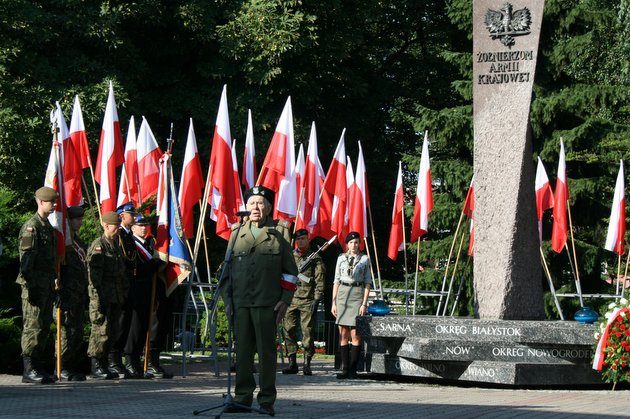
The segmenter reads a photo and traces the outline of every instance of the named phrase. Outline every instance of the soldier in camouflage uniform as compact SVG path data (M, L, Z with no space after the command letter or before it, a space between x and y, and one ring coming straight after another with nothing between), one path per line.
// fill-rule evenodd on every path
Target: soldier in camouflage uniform
M283 369L283 374L298 374L297 357L297 331L299 327L302 332L302 343L305 353L305 360L303 368L303 375L312 376L311 361L315 351L313 339L317 307L324 293L325 277L325 266L320 256L316 255L308 267L298 275L297 289L294 294L292 302L287 312L284 322L285 341L289 360L288 368ZM294 251L295 262L299 268L312 253L307 229L301 229L295 232L295 240L297 247Z
M54 230L47 218L55 210L58 194L53 188L43 187L36 190L37 213L23 225L20 231L18 241L19 245L20 265L19 273L16 281L22 288L21 298L22 300L23 328L21 343L24 368L22 382L29 383L54 383L54 378L42 369L43 358L46 354L46 350L52 317L56 271L56 239Z
M127 297L127 293L124 258L118 242L119 226L119 218L116 212L106 212L102 217L104 232L102 236L94 240L89 249L87 257L88 273L89 314L92 326L91 334L89 339L88 354L92 362L92 377L98 379L107 379L118 378L118 374L107 369L106 359L114 342L118 341L123 333L119 320Z
M70 381L84 381L86 376L79 371L78 358L78 351L82 344L83 336L83 323L88 293L88 284L86 260L86 246L78 236L83 221L84 209L78 206L74 206L67 209L68 221L72 236L72 245L66 246L65 261L61 266L59 301L62 315L61 346L62 370L61 375L63 379Z

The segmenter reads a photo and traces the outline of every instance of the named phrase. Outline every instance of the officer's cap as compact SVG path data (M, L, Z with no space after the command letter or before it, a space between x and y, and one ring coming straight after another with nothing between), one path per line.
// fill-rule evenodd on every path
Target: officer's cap
M137 212L132 203L128 201L128 203L123 204L116 209L116 213L121 214L125 212L132 214L136 214Z
M360 239L360 234L357 232L350 232L346 237L345 242L348 243L353 240L356 239Z
M255 196L261 196L267 200L271 204L272 208L274 204L274 192L270 189L263 186L255 186L244 193L244 199L246 204L250 197Z
M73 219L83 217L85 211L83 207L79 206L72 206L67 208L67 214L69 219Z
M143 216L142 214L138 214L135 218L135 225L146 225L150 224L148 219Z
M35 193L35 197L43 201L47 202L51 202L56 201L59 195L55 189L48 187L44 186L38 189L37 189Z
M304 236L307 236L308 238L308 230L306 229L299 229L294 233L294 237L297 238Z
M120 223L120 219L118 213L113 211L108 211L110 212L107 212L102 215L102 219L103 223L110 224L118 224Z

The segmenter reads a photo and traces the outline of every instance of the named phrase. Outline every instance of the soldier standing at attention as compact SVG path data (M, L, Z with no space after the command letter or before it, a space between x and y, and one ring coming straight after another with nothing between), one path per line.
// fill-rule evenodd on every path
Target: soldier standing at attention
M260 389L257 396L260 409L273 416L277 392L275 384L277 355L276 344L276 330L291 302L298 272L288 239L290 235L287 222L274 222L269 215L273 208L273 191L259 186L250 189L245 194L246 207L251 213L237 234L237 226L233 227L228 247L234 244L232 259L230 265L232 292L230 296L229 286L222 287L222 294L227 305L229 314L233 314L235 339L238 345L234 401L245 406L251 406L256 385L253 374L254 354L258 351L260 375L259 379ZM240 406L229 406L224 412L231 413L248 411Z
M52 314L56 273L56 239L53 227L48 220L48 216L55 211L58 194L54 189L47 187L41 187L35 193L37 212L21 228L18 239L20 262L19 274L16 281L21 287L22 310L23 316L23 330L21 338L22 355L24 368L22 382L27 383L54 383L54 378L44 371L42 365L52 320Z
M303 375L312 376L311 361L315 351L313 339L317 307L324 293L325 277L325 266L320 256L316 255L308 267L298 275L297 287L290 306L287 311L284 322L284 326L287 350L289 361L289 366L283 370L283 374L298 374L297 357L297 333L298 325L302 332L302 342L305 353L305 360L303 368ZM297 247L294 251L295 262L299 268L312 253L307 229L300 229L294 234Z
M82 344L84 312L86 308L88 282L86 260L86 246L78 236L83 221L84 209L78 205L67 208L68 223L71 230L72 244L66 246L65 261L61 266L61 288L59 292L59 300L62 316L61 343L62 373L62 379L70 381L82 381L86 379L85 375L79 372L78 357L78 351Z
M122 375L126 378L142 378L142 374L137 371L137 375L132 373L133 368L125 368L122 363L122 356L126 343L132 317L132 310L129 301L129 294L131 286L136 279L138 264L138 253L131 228L134 223L137 213L132 203L126 203L117 208L116 212L120 215L120 231L118 237L119 245L125 261L126 273L123 283L121 285L122 291L125 297L122 303L122 310L119 317L115 320L120 324L117 327L121 334L118 339L113 342L108 355L108 367L110 372Z
M88 272L89 313L92 326L88 349L88 354L92 362L92 378L101 379L109 379L118 378L118 374L107 370L106 358L114 342L118 341L123 333L119 320L122 314L123 305L127 298L125 264L122 252L118 240L120 220L116 212L110 211L102 215L102 223L104 231L102 236L94 240L89 249L87 258Z

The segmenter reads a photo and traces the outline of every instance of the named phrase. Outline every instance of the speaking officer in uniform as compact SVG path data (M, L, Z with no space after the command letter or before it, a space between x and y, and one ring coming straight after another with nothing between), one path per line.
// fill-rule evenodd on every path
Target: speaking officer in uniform
M124 258L118 240L120 220L116 212L110 211L102 215L102 223L104 231L102 236L94 240L89 249L87 257L88 273L89 314L92 326L88 349L88 355L92 361L92 378L101 379L107 379L118 378L118 374L107 369L106 358L114 342L118 341L123 333L119 320L127 295L125 265Z
M325 266L320 256L316 255L308 267L298 275L297 287L290 306L287 311L284 321L284 327L287 350L289 361L289 366L283 370L283 374L296 374L298 370L297 361L297 333L298 325L302 332L302 342L305 353L305 360L303 368L303 375L312 376L311 361L315 351L313 339L316 314L315 310L324 293L325 275ZM311 254L310 243L307 229L299 229L294 235L297 247L294 251L295 262L299 268Z
M256 385L253 374L254 354L258 351L260 375L259 379L260 389L257 396L260 409L273 416L277 392L275 384L277 355L276 348L276 330L291 302L298 272L287 237L290 236L288 222L274 222L270 216L273 206L273 191L259 186L250 189L245 194L246 207L251 213L237 234L237 226L233 227L228 248L234 244L231 263L228 268L231 273L232 293L231 298L226 286L222 287L222 293L229 312L233 313L235 338L238 346L236 366L235 393L234 401L247 406L251 406ZM230 406L224 411L232 413L245 410L237 406Z
M126 378L140 378L135 375L130 375L128 370L122 364L122 355L126 342L132 316L132 312L129 303L129 292L131 284L135 281L137 271L138 255L131 228L134 223L137 213L132 203L127 203L118 207L116 211L120 217L120 231L118 236L119 246L124 258L126 270L125 280L122 285L123 291L125 295L125 299L122 303L122 311L116 321L119 322L118 329L122 331L119 339L113 342L108 355L108 367L111 373L124 374Z
M43 359L45 355L52 317L52 313L56 272L56 240L54 230L47 218L55 210L58 194L54 189L47 187L41 187L35 193L37 211L21 228L18 239L20 262L19 272L16 281L21 287L22 310L23 316L23 330L21 338L22 355L24 368L22 382L27 383L52 383L55 379L43 370Z
M85 375L79 372L78 357L78 351L81 346L83 337L83 327L84 313L88 296L88 284L86 260L86 246L78 236L83 221L84 209L78 205L67 208L68 223L71 231L72 245L66 245L65 260L61 265L59 300L62 315L61 346L62 370L61 375L63 379L70 381L85 381Z

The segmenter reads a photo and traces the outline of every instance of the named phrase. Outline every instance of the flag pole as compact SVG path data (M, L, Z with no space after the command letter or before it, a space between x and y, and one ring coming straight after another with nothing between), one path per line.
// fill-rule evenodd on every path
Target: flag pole
M571 269L576 285L576 291L577 291L580 302L581 307L584 307L583 303L583 299L580 282L579 282L573 263L571 259L571 254L569 250L568 246L565 242L565 247L569 260Z
M417 241L417 245L416 260L415 268L414 289L414 294L413 309L412 316L416 316L416 303L417 297L418 277L419 263L420 249L421 243L420 236Z
M449 255L447 259L447 264L445 270L441 288L440 294L440 298L438 306L436 313L438 317L442 306L442 303L446 285L446 281L448 276L448 272L452 255L456 241L457 236L464 216L464 212L462 209L460 215L451 246L449 251Z
M628 255L625 266L624 277L624 288L627 279L628 273L628 269L630 261L630 251L629 249Z
M406 242L404 210L404 202L403 205L403 209L401 212L401 216L403 240L403 247L404 265L405 287L405 315L408 315L409 302L408 275L407 255L406 252Z
M63 214L63 209L66 204L63 192L64 184L63 173L59 156L59 146L57 130L57 119L53 119L52 122L53 146L55 157L55 162L57 173L57 177L61 203L62 219L61 228L63 232L64 242L66 231ZM55 341L56 345L56 369L58 381L61 381L62 362L61 355L61 334L62 320L61 305L59 300L56 310L56 337ZM55 262L56 268L57 278L54 285L55 290L58 294L61 289L61 270L60 272L61 259L57 257Z
M550 290L553 296L555 304L559 314L561 320L565 320L559 301L557 297L556 292L546 260L542 247L543 246L539 246L540 254L544 272L549 284Z
M457 269L461 254L461 250L463 245L465 235L462 233L459 246L457 252L456 260L452 271L451 278L449 282L449 285L442 313L442 317L446 315L448 304L450 297L450 295L455 278L456 271Z
M377 249L376 244L375 234L370 203L368 202L367 206L370 222L371 233L374 251L377 270L379 288L380 292L381 300L383 299L383 292L381 279L381 275Z
M296 218L295 222L293 226L293 235L295 234L300 216L300 209L304 194L304 188L300 187L300 193L296 214Z
M209 256L206 233L205 224L202 227L202 231L204 246L204 250L206 261L207 272L208 278L208 283L212 282L211 281L211 269Z
M98 191L96 185L96 184L93 167L90 155L88 150L87 156L88 164L89 169L92 181L92 183L95 195L95 203L96 207L97 207L100 224L102 225L102 216L101 211Z
M148 326L145 340L144 363L143 368L144 374L147 374L148 368L148 361L150 354L150 339L154 317L155 304L156 290L156 282L157 272L152 275L151 297L149 313ZM152 360L153 363L157 360Z
M459 285L456 297L453 304L451 311L450 316L453 317L455 311L458 303L460 299L460 295L461 295L464 283L464 278L462 278Z
M367 237L364 237L364 241L367 255L370 260L370 269L372 277L373 279L374 277L374 275L373 266L371 262L372 259L370 253L368 244Z
M571 210L569 200L567 200L567 206L569 222L570 226L571 240L575 269L575 273L577 280L577 284L580 285L579 288L580 301L581 307L584 307L581 288L581 283L579 274L579 270L575 248L575 242L574 238L572 221Z
M618 264L616 282L616 295L619 296L620 292L621 271L621 255L619 252L618 257ZM623 288L622 287L621 292L623 292ZM625 286L625 281L624 284Z

